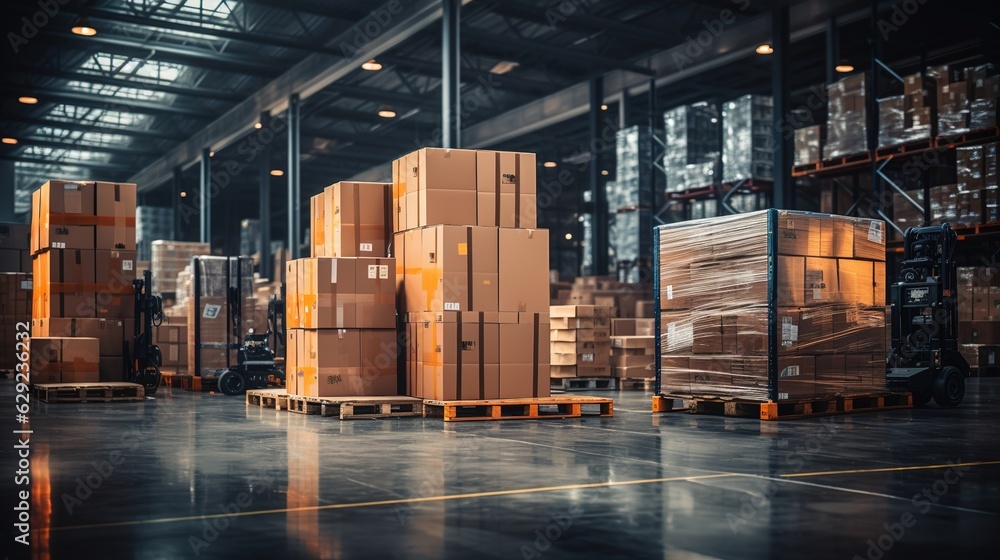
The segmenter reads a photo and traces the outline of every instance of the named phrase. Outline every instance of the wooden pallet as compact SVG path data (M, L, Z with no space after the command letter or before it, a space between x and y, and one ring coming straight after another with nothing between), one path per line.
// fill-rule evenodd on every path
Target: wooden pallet
M911 393L881 393L875 394L857 395L775 402L745 401L712 397L665 395L653 395L652 409L654 413L685 411L695 414L722 415L723 416L757 418L768 421L773 420L808 418L838 414L879 411L912 408L913 402Z
M572 391L595 390L614 390L618 388L618 379L613 377L577 377L557 378L553 377L550 381L551 389L555 390Z
M613 417L613 402L611 398L576 396L553 396L548 397L453 401L424 400L424 417L442 418L447 421L519 420L594 417Z
M869 152L863 152L861 153L848 155L830 159L793 166L792 175L795 177L821 172L827 172L842 168L848 168L860 166L871 163L873 155Z
M47 403L68 402L115 402L142 401L145 397L145 390L143 386L135 383L117 382L95 382L91 383L39 384L32 385L32 392L37 399Z
M195 377L191 375L170 373L166 372L161 372L161 386L187 390L193 390L194 382Z
M932 138L925 139L876 149L876 159L883 160L895 156L908 154L928 150L934 148L935 142Z
M792 170L792 176L798 176L805 175L818 170L820 166L820 162L816 161L803 164L793 165Z
M315 397L287 395L285 389L276 388L272 389L249 390L246 394L246 404L305 414L327 417L336 416L342 420L359 419L373 419L419 416L423 415L422 400L414 397L400 396Z
M623 378L618 380L618 386L619 390L628 390L651 391L655 388L655 378Z

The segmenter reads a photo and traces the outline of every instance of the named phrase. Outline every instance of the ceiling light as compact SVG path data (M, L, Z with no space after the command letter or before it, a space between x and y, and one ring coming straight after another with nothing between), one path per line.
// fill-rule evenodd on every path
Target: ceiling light
M756 54L766 55L773 53L773 49L771 45L767 43L759 44L755 49Z
M210 150L209 155L210 158L215 156L215 152Z
M518 67L519 67L519 63L514 61L499 61L488 71L494 74L501 75L506 73Z
M257 121L254 125L254 128L257 129L261 129L262 127L262 123L258 122Z
M19 102L23 104L32 105L36 104L39 102L38 98L31 96L22 96L18 98Z
M180 198L186 198L187 194L186 191L181 191L179 194Z
M609 171L607 170L602 170L601 173L602 176L606 176L609 175Z
M585 222L585 217L581 215L581 216L578 217L578 221L581 222Z
M72 33L83 36L93 36L97 34L96 28L90 23L89 19L85 17L81 17L74 22L71 29Z
M374 59L372 59L362 64L362 69L369 71L377 71L383 69L383 64L379 63Z
M606 111L608 109L608 105L604 104L601 105L601 110L604 111Z
M15 145L19 142L16 138L8 137L4 137L0 141L4 144L11 145Z
M566 233L565 235L565 239L568 240L572 240L573 236L572 233Z
M854 66L850 64L846 61L842 61L837 65L835 67L835 71L839 73L847 73L852 72L855 70Z
M379 109L377 114L381 117L386 118L393 118L396 116L396 112L394 110L391 106L384 106Z
M270 170L270 176L280 177L284 175L284 171L280 169L274 169Z
M553 161L547 161L542 164L546 168L553 168L557 166L557 163Z

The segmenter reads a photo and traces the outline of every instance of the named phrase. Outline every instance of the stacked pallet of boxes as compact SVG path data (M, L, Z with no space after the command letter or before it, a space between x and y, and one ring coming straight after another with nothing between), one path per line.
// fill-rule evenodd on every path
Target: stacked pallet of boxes
M927 68L927 76L936 80L937 94L938 136L953 135L997 126L996 113L996 100L1000 93L1000 81L993 66L987 64L975 67L963 68L955 66L943 65Z
M611 277L590 276L575 278L571 288L558 291L553 303L557 305L598 305L610 308L610 318L652 318L652 288L650 283L633 283L619 282Z
M395 306L395 264L391 258L386 258L389 233L388 209L390 204L390 184L342 182L331 186L311 199L312 229L311 257L286 262L286 385L289 394L317 397L398 395L397 344Z
M722 182L729 184L747 180L773 181L773 154L774 146L773 101L770 96L758 95L746 95L722 104L723 141L722 160Z
M794 154L793 165L804 165L820 161L822 158L822 138L823 126L818 124L796 129L794 135Z
M154 326L153 341L160 349L162 357L161 372L179 375L184 375L188 373L189 349L187 314L175 316L164 316L160 325Z
M725 397L755 401L804 399L846 393L867 393L884 389L886 337L884 222L874 220L801 212L770 210L658 227L660 289L660 353L663 391L668 394Z
M1000 348L1000 281L995 268L977 267L958 267L958 337L961 352L971 367L983 370L995 370L1000 364L997 359Z
M198 242L183 242L164 240L156 240L151 242L151 268L153 292L161 295L168 299L180 299L180 294L184 292L183 286L178 286L178 276L185 268L189 267L193 257L207 255L211 253L209 244Z
M828 111L826 127L826 141L822 148L823 160L829 160L861 153L867 151L866 122L866 74L862 73L841 80L827 86L828 102Z
M458 400L549 396L549 315L548 230L536 229L535 154L425 148L397 160L393 166L393 239L400 312L404 314L406 394L430 399Z
M50 181L33 194L31 244L33 255L33 283L31 360L34 382L122 381L125 377L125 344L131 341L134 327L133 281L135 277L136 240L135 229L136 193L134 184Z
M652 227L652 207L660 207L659 198L654 200L653 195L656 183L655 170L652 165L652 140L648 127L633 126L616 132L616 166L615 181L607 183L607 198L610 215L609 243L615 263L635 263L642 258L647 258L650 250L648 232ZM640 269L631 267L630 274L638 276ZM637 276L628 280L637 281Z
M30 274L19 272L0 272L0 334L7 343L0 348L0 371L13 371L18 363L17 356L19 351L15 346L15 342L25 337L29 331L27 327L31 320L31 306L32 280ZM18 332L26 333L18 338Z
M610 308L603 306L585 305L550 306L551 346L551 379L574 378L609 377L611 374L610 363L611 347L610 324Z
M2 223L0 227L0 272L21 272L30 273L32 269L30 245L30 226L26 224L12 224Z
M722 125L717 104L706 102L700 102L690 105L678 107L664 113L664 129L666 145L663 161L663 165L666 170L666 192L672 193L715 184L721 176Z
M253 288L253 261L248 257L222 257L200 256L192 259L190 280L187 284L186 306L187 342L187 366L189 374L212 379L219 371L236 362L236 354L231 345L241 344L247 329L259 327L255 322L256 300ZM238 287L243 296L237 305L230 301L230 290ZM241 332L234 332L232 322L236 312L241 315ZM168 341L172 334L167 330Z
M903 77L903 95L890 96L878 99L879 137L878 144L879 148L929 139L931 135L931 110L928 93L927 82L920 72Z
M655 375L655 324L654 319L612 319L611 324L611 358L612 376L624 379L651 378Z

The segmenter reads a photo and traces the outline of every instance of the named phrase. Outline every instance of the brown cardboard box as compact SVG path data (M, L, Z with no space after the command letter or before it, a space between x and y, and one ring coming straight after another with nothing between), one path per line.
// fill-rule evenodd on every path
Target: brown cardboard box
M542 313L549 311L549 277L548 272L549 250L549 239L548 230L513 229L500 229L499 234L499 311Z
M418 359L423 377L418 396L443 400L468 400L498 398L500 385L499 323L497 314L487 314L471 312L422 313L424 320L417 324L417 337ZM411 387L411 393L417 393L416 389Z
M737 354L745 356L754 355L761 355L767 353L768 335L767 309L751 309L737 316Z
M777 233L777 253L784 255L809 256L821 254L820 250L821 244L821 236L820 221L815 217L796 214L783 214L778 216Z
M803 306L806 302L805 270L806 264L806 259L802 257L786 256L778 256L777 261L777 306Z
M500 374L499 398L545 397L550 395L549 353L549 324L542 322L544 314L520 313L518 323L504 323L500 325L500 355L503 362ZM607 368L607 360L603 364Z
M94 248L100 250L136 251L136 232L135 228L136 206L136 185L124 183L112 183L98 182L94 184L96 203L96 240Z
M296 389L301 395L319 397L352 396L380 396L395 395L397 391L396 374L396 338L394 329L310 329L299 331L304 341L303 353L296 352L296 359L299 365L296 371L302 373L301 386L296 379Z
M885 235L885 223L880 220L874 220L858 218L854 220L854 257L864 259L884 261L886 256L885 247L886 236Z
M29 343L29 363L32 383L66 383L95 382L99 381L99 344L96 338L32 337Z
M973 320L977 321L990 320L992 314L990 308L990 286L974 286L972 289L973 300L972 304Z
M392 204L390 212L393 220L393 232L398 233L410 229L407 222L406 201L406 196L410 174L407 167L407 155L395 160L392 165L392 173L393 177L392 190ZM414 189L417 185L413 182Z
M692 321L693 335L693 353L698 354L718 354L722 353L722 328L721 317L717 315L705 315L695 314Z
M593 329L595 326L595 319L592 317L552 317L550 320L550 325L553 330L562 330Z
M834 355L820 355L815 357L815 375L817 387L821 392L837 392L841 390L847 379L845 355L841 354Z
M301 394L298 383L302 365L298 359L299 353L304 351L304 332L302 329L294 328L286 330L285 382L286 390L287 394L296 395Z
M95 269L94 252L88 250L50 249L33 258L33 271L34 283L32 313L33 318L53 317L84 318L97 316L97 305L94 288Z
M301 278L303 270L303 259L285 262L285 283L286 287L285 300L285 318L286 328L291 329L302 327L301 312L302 308L300 298L300 282L305 281Z
M60 181L48 181L37 191L37 198L33 193L31 252L35 254L50 248L75 249L95 249L95 220L96 200L94 183L79 183ZM76 225L83 223L87 225Z
M655 321L652 319L627 318L629 319L611 319L611 330L612 336L655 336ZM555 319L551 322L555 325Z
M391 185L380 183L339 182L326 188L324 198L325 206L324 213L325 241L328 246L326 252L329 257L385 257L390 236L391 220Z
M665 339L665 351L669 354L688 354L692 352L694 337L693 321L688 314L672 313L670 314L661 314L661 337Z
M978 321L959 323L959 331L958 336L960 344L985 344L987 345L1000 344L1000 324L992 321Z
M864 306L875 306L875 291L874 262L850 259L837 259L840 299Z
M406 226L410 228L442 224L449 225L476 225L476 152L471 150L424 148L406 156L408 176L406 180L407 197L414 193L416 201L416 212L413 216L408 208ZM413 202L406 200L409 207Z
M480 150L476 152L477 158L477 223L481 226L493 226L519 228L536 228L536 156L532 153L503 152Z
M838 259L816 258L810 257L805 259L805 305L825 304L837 301L840 295L840 289L838 277Z
M325 215L326 203L326 191L322 191L310 198L310 257L330 256L334 256L327 253L326 236L325 237L326 225Z
M499 289L502 285L498 269L498 228L438 225L419 230L419 236L405 236L406 267L404 311L409 312L436 311L498 311ZM546 312L548 301L547 272L543 269L546 283L540 287L544 292L544 303ZM527 270L523 260L520 264Z
M778 370L777 395L778 400L784 400L812 396L816 393L815 380L815 358L811 356L799 356L795 355L785 356L779 355L777 366Z
M301 271L295 271L297 286L295 290L300 308L298 322L303 328L373 328L380 329L395 328L395 263L386 258L342 258L319 257L300 260ZM285 293L293 291L287 288Z

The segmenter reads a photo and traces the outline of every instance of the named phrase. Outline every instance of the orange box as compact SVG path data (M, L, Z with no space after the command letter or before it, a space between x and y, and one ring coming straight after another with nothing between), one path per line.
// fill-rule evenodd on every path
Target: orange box
M295 386L298 394L317 397L358 396L388 396L397 394L397 377L396 366L397 346L395 329L309 329L301 331L304 341L303 352L296 355L296 360L300 364L297 370L302 372L301 384L296 379Z
M322 191L310 198L310 256L315 257L326 256L330 256L327 251L325 232L326 228L325 221L326 191Z
M295 273L296 279L295 289L289 283L286 292L296 294L299 307L298 324L304 328L395 328L395 264L391 258L343 258L317 257L299 260L301 269Z
M522 228L533 228L537 227L536 214L536 157L534 153L503 152L479 149L476 153L477 161L476 169L477 215L477 225Z
M95 291L95 270L94 251L75 249L50 249L37 255L33 260L34 284L32 314L33 318L55 317L76 318L97 317L97 305Z
M326 188L324 198L323 222L325 230L326 256L339 257L385 257L391 233L391 185L382 183L339 182Z
M33 195L31 252L35 254L51 248L74 249L95 249L95 219L96 201L94 183L80 183L61 181L48 181Z
M405 234L405 269L403 310L408 313L430 311L498 311L499 296L498 245L498 229L485 227L436 225ZM542 269L546 284L541 287L545 293L547 311L547 269Z
M98 182L93 184L96 198L96 219L94 223L96 227L96 239L94 248L100 250L136 251L136 232L135 227L136 205L136 188L135 184Z
M30 376L32 384L43 383L63 383L96 382L100 380L99 369L99 341L95 338L33 337L29 341L28 363L30 370Z
M500 377L499 314L495 313L456 312L428 313L417 314L424 319L415 323L416 338L414 351L422 378L418 388L409 385L408 392L426 398L442 400L467 400L499 398Z
M549 239L548 230L540 229L499 229L499 310L518 312L549 312Z

